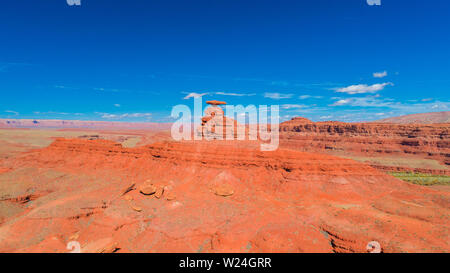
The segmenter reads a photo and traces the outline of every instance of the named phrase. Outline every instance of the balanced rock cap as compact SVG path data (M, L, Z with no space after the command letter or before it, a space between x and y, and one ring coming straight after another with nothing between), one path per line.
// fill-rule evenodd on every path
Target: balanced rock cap
M214 105L226 105L226 102L214 100L210 101L206 101L207 104Z

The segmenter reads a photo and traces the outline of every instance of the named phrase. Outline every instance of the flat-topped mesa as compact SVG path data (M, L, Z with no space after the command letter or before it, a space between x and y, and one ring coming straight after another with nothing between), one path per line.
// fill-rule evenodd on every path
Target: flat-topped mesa
M297 128L301 127L314 125L315 123L308 119L303 117L295 117L290 120L282 123L282 127L280 127L280 131L296 131L297 129Z
M306 118L302 117L295 117L291 119L292 122L301 123L313 123L312 121Z

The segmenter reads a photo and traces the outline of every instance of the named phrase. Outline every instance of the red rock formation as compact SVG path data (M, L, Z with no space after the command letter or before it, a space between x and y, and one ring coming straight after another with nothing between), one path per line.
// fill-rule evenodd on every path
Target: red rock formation
M340 152L342 153L373 156L410 156L418 158L434 159L440 162L444 165L450 165L450 123L429 125L419 124L410 124L406 125L400 124L372 123L317 122L312 122L306 119L300 118L295 118L291 120L280 124L280 141L281 147L291 148L303 151L324 152Z
M98 129L138 129L153 130L157 131L162 130L167 130L171 128L171 123L138 122L120 122L98 121L91 121L69 120L53 120L31 119L0 119L0 128L75 128Z
M110 251L121 252L364 252L369 241L379 241L384 252L449 252L448 235L449 194L406 183L384 174L368 166L351 160L325 155L285 150L262 152L257 149L241 148L242 142L204 141L185 143L162 143L134 148L125 148L113 142L104 140L58 139L47 148L26 153L11 164L8 174L20 180L2 180L0 184L1 204L16 207L16 212L4 217L0 226L0 251L20 252L41 251L66 252L67 243L75 239L80 243L82 252ZM163 198L140 194L138 189L148 182L164 189Z
M217 105L225 105L225 102L217 101L213 101L208 101L205 103L212 105L205 110L205 116L201 118L202 123L196 130L196 134L204 139L212 140L217 139L225 140L227 137L228 129L232 138L237 138L239 131L238 131L241 126L245 135L245 128L232 118L225 117L223 109Z

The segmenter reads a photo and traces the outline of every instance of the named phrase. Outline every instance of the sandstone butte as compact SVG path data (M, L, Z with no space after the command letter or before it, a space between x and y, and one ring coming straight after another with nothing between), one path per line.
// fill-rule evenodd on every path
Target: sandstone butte
M201 125L197 128L195 133L203 138L208 140L219 139L223 140L226 139L228 127L232 127L233 133L233 138L238 138L238 132L241 126L245 135L247 132L245 126L238 124L234 119L226 117L223 109L218 105L225 105L227 102L212 100L214 101L208 101L205 103L212 105L208 107L205 111L205 116L201 118Z

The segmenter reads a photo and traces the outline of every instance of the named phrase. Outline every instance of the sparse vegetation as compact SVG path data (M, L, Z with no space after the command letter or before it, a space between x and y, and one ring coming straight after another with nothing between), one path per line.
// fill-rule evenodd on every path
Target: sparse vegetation
M439 175L427 174L423 173L401 172L391 172L389 174L395 177L411 183L425 186L440 185L450 185L450 176Z

